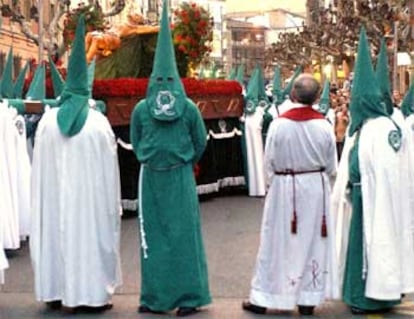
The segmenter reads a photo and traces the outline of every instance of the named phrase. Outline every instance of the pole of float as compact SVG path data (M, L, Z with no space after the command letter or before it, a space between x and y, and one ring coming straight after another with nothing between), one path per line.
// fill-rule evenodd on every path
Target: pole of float
M39 40L38 46L39 48L39 52L38 57L39 55L38 61L40 64L43 59L43 53L44 49L43 38L44 31L43 24L43 0L38 0L38 10L39 14L38 21L38 26L39 32L38 30Z
M393 90L398 90L399 92L398 77L398 21L395 21L394 24L394 31L393 60L393 77L392 82Z

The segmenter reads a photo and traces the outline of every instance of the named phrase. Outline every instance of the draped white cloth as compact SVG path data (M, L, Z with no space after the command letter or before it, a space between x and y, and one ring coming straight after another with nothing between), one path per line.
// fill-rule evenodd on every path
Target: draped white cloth
M334 221L336 233L336 248L338 264L338 278L340 287L340 291L342 291L343 278L345 269L345 264L348 245L349 230L352 213L352 204L350 200L349 192L347 186L349 178L349 154L355 142L355 134L350 137L347 131L343 150L332 192L331 201L331 211Z
M408 162L412 164L410 165L409 166L409 167L413 167L412 174L414 174L414 169L413 165L414 161L414 114L410 114L405 120L405 128L407 133L409 145L409 157ZM410 194L411 194L409 198L411 207L414 207L414 175L412 178L411 176ZM411 227L414 234L414 213L413 215L413 219L411 225Z
M3 227L0 227L0 284L3 284L4 282L4 270L8 268L9 266L8 261L7 261L3 247ZM0 212L4 211L4 201L3 203L0 199Z
M412 190L412 174L408 136L403 129L401 147L398 151L394 150L390 144L390 132L396 130L395 124L386 117L380 117L366 121L362 129L359 140L359 159L363 205L363 214L365 258L367 271L365 297L381 300L395 300L400 299L402 293L409 293L414 291L414 251L411 225L412 225L413 208L411 199L413 195Z
M335 235L334 222L329 212L330 190L329 178L335 175L337 163L335 139L331 125L324 119L316 119L303 122L297 122L284 118L279 118L274 120L270 126L266 142L265 159L266 174L270 186L266 198L261 229L260 244L249 298L251 303L269 308L292 310L297 305L317 306L326 299L339 298L335 244ZM318 172L294 175L275 175L275 172L291 169L297 172L317 169L322 167L326 168L323 173ZM291 226L294 204L297 212L297 233L292 235ZM321 230L324 211L326 215L327 237L322 237ZM293 199L293 192L295 192L295 205Z
M394 110L392 115L391 116L392 120L394 120L395 121L397 125L404 125L405 121L404 116L402 112L398 107L394 107L393 111Z
M0 150L1 148L0 157L0 202L2 202L2 207L0 210L0 217L2 232L2 240L4 249L18 249L20 246L20 238L29 235L30 221L30 161L27 153L25 133L25 126L23 118L17 115L16 109L8 108L7 103L2 103L0 106Z
M85 125L77 135L69 138L61 134L57 124L57 109L52 109L45 113L40 122L36 133L32 167L32 203L33 219L30 246L35 279L35 292L37 300L46 301L61 300L64 306L73 307L82 305L93 306L101 306L107 304L115 289L121 283L119 249L121 204L119 170L117 156L117 146L113 132L106 117L97 111L90 109Z

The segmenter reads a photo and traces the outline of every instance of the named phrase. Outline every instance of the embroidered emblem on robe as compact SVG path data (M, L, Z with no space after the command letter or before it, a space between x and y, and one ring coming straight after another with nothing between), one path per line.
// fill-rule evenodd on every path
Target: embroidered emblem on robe
M155 110L155 114L158 115L163 114L167 116L174 116L175 114L174 108L175 98L170 91L159 91L157 97L156 101L157 103L157 107Z
M328 105L327 103L323 103L319 105L319 111L324 114L326 114L328 110Z
M249 114L254 112L255 110L255 106L253 102L251 101L247 101L246 104L246 108L245 106L246 113L248 113Z
M17 129L19 134L22 135L23 135L24 129L24 125L22 121L21 120L17 120L15 123Z
M392 130L391 132L390 130L388 137L388 141L391 146L396 152L400 149L402 142L401 133L397 130Z
M261 100L260 102L259 100L258 106L265 108L266 108L268 104L265 100Z

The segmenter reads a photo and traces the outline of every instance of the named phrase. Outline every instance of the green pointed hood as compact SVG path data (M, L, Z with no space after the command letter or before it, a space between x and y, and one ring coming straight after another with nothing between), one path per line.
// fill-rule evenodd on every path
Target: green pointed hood
M89 110L88 102L89 96L88 83L87 64L85 52L85 23L83 15L79 18L76 30L75 37L69 58L67 75L65 84L59 102L60 107L57 116L57 120L60 131L65 135L70 137L78 134L86 122Z
M290 93L293 87L293 84L296 79L302 72L302 66L297 66L294 73L286 87L284 88L283 93L283 101L289 99L290 97Z
M351 123L349 131L349 135L352 136L356 131L360 129L365 121L370 118L374 118L387 115L379 88L376 82L376 78L373 69L369 45L364 27L362 27L360 32L357 55L354 70L354 78L351 93L350 107Z
M9 107L12 107L16 109L19 115L20 114L25 114L25 106L24 99L23 101L20 97L19 99L7 99L7 104L8 102Z
M54 62L53 61L49 55L49 63L51 76L53 87L54 93L54 97L56 98L61 95L62 92L64 87L64 81Z
M401 110L404 116L407 117L412 114L414 114L414 79L412 79L410 86L408 91L404 97L403 101L401 105Z
M46 95L45 76L45 67L42 63L37 66L33 78L31 82L25 98L29 100L35 100L40 101L44 99Z
M237 73L237 71L235 67L232 67L230 72L228 76L228 79L231 80L235 80Z
M14 98L21 99L23 98L23 94L24 84L26 76L27 71L29 67L29 61L26 61L26 63L22 70L20 71L13 88L13 94Z
M318 111L321 113L326 116L330 108L330 83L328 79L325 79L323 90L320 98L319 107Z
M240 66L238 67L236 76L235 80L240 83L241 86L244 87L244 76L245 68L243 64L240 64L242 65L238 65Z
M0 93L3 98L13 98L13 86L14 88L13 79L13 51L12 47L10 47L7 58L0 85Z
M266 93L266 90L264 82L264 77L262 69L260 65L257 65L258 87L258 106L260 106L266 108L269 104L269 99Z
M281 83L281 71L279 66L278 65L275 69L273 79L272 93L273 101L276 106L280 105L283 101L283 93Z
M393 105L391 92L390 77L388 62L387 50L386 45L383 38L381 41L380 51L377 59L376 70L375 68L376 74L376 78L379 84L379 88L383 98L385 104L386 110L389 115L392 115L393 111Z
M177 69L175 56L168 16L168 4L167 0L163 0L162 17L161 16L160 29L158 35L153 67L151 75L149 80L146 98L146 102L153 117L158 120L165 121L172 121L180 117L183 113L186 106L186 94Z
M253 72L249 80L247 87L245 99L245 112L246 114L250 114L254 113L259 102L259 88L260 84L259 75L259 69L256 67Z

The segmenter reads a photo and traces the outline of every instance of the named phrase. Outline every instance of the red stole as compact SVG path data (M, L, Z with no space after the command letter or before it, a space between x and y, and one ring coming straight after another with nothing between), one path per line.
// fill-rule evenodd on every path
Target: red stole
M305 121L315 119L325 119L324 115L319 112L315 110L310 106L305 106L303 107L296 107L289 110L283 113L278 117L283 118L287 118L294 121Z

